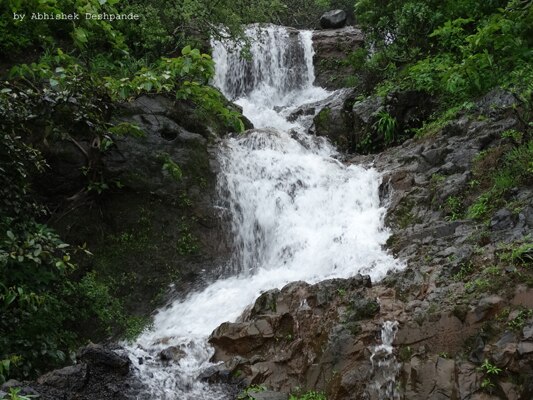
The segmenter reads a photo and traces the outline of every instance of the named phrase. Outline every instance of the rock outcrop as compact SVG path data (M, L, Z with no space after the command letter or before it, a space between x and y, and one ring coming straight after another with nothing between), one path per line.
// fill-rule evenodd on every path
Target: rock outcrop
M362 31L358 28L353 26L348 26L338 29L318 30L313 32L313 46L315 53L313 61L315 72L315 85L330 89L336 89L346 87L347 80L354 76L353 67L342 61L352 52L362 47L364 43L364 39Z
M321 28L326 29L336 29L343 28L346 23L347 19L347 15L345 11L341 10L332 10L323 14L320 18L320 22Z
M385 173L381 190L383 201L389 205L387 223L392 233L387 246L408 265L404 271L389 274L382 282L371 285L360 276L351 279L326 281L311 286L303 282L290 283L284 289L265 292L237 323L225 323L214 331L210 340L216 349L215 360L225 363L210 372L206 378L244 384L263 384L275 391L288 392L295 386L324 391L330 400L379 399L378 375L371 362L371 356L379 343L379 333L384 320L394 320L400 323L394 343L398 371L393 389L395 398L414 400L454 398L459 399L528 399L532 397L533 365L533 273L530 268L532 261L527 249L533 227L533 190L529 184L507 191L502 209L497 209L483 219L465 218L466 210L457 210L449 199L461 198L466 207L483 193L484 176L500 162L498 158L514 139L507 133L525 128L518 101L503 91L494 91L481 99L470 112L461 114L430 138L412 139L376 155L354 157L350 162L371 164ZM512 256L512 248L526 252L520 259Z
M43 400L120 400L133 399L127 393L131 389L131 385L128 381L130 377L130 361L127 356L119 355L120 348L110 348L100 345L91 344L86 347L79 349L77 356L77 363L59 370L55 370L41 376L38 380L25 386L19 383L25 393L34 395Z
M166 299L161 290L175 282L175 290L185 292L188 286L198 281L199 271L212 269L222 264L228 253L224 223L215 207L217 166L214 151L216 140L229 131L220 122L204 115L191 104L159 95L140 97L134 101L117 105L113 117L115 121L135 125L137 129L123 124L124 132L104 138L102 142L81 136L72 141L60 143L47 150L45 154L51 166L49 173L42 177L43 192L52 208L58 210L51 223L66 241L74 245L86 244L95 257L79 260L81 270L95 270L100 278L119 282L117 295L123 298L128 309L136 314L147 315L153 310L155 303ZM55 199L69 198L68 202L56 203Z
M373 96L361 101L356 100L358 93L355 89L344 89L335 96L331 97L331 101L324 102L316 108L321 109L314 118L314 125L312 130L316 135L328 137L340 150L350 152L358 151L371 152L381 152L385 147L395 143L400 143L412 136L414 129L420 128L435 108L431 97L426 93L415 91L394 92L385 97Z

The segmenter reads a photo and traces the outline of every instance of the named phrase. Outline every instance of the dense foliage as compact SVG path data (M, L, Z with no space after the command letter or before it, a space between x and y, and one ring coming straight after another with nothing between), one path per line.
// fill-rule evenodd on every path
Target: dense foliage
M53 214L40 202L32 184L49 168L42 154L56 141L67 141L78 147L87 159L82 173L87 182L78 182L83 189L71 197L99 195L113 183L104 181L99 158L110 146L114 136L126 134L143 135L136 127L129 124L111 125L110 116L114 102L128 100L144 93L163 93L195 104L199 113L207 113L234 131L243 131L241 115L226 107L226 99L208 83L215 71L211 57L190 45L205 46L205 40L222 24L227 26L226 34L237 35L241 32L241 24L255 18L268 19L268 12L276 9L278 1L221 1L193 0L178 2L161 0L152 2L105 0L53 0L31 1L8 0L0 4L2 15L25 15L25 18L3 18L0 22L0 58L9 60L0 89L0 282L0 382L11 377L28 377L66 361L75 347L89 338L97 339L118 331L131 331L139 326L138 321L125 315L120 300L115 297L107 282L99 280L91 271L76 272L75 254L91 256L87 249L68 246L46 223ZM85 14L139 14L139 20L110 21L103 19L83 18ZM79 13L80 20L30 20L32 13L36 16ZM175 176L182 172L170 159L163 164ZM94 331L84 334L77 328L88 320ZM80 140L92 142L92 151L83 150Z
M358 0L355 5L356 13L368 37L372 51L368 58L352 57L358 66L373 75L373 83L381 82L383 93L394 87L425 90L457 103L484 93L492 87L501 86L515 91L525 99L530 99L532 93L533 63L533 10L531 1L517 0L459 0L443 2L428 0L408 0L389 2Z

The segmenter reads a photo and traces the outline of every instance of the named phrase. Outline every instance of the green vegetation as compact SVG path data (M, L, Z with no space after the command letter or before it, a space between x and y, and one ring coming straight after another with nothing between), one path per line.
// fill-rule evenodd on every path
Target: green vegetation
M388 112L384 111L380 111L378 114L378 119L376 122L375 126L378 133L384 136L386 145L393 142L395 138L396 123L396 119L389 114Z
M495 365L491 363L487 358L483 363L478 369L478 370L484 374L483 379L481 383L481 388L491 394L495 387L495 381L498 375L503 371Z
M327 400L327 398L324 393L320 392L312 391L310 391L305 393L297 395L292 394L289 398L289 400Z
M86 159L79 190L71 199L97 198L122 187L119 180L106 180L100 159L118 137L128 135L141 138L144 134L137 126L127 123L111 123L110 116L116 102L127 101L142 94L158 93L189 103L199 115L208 115L229 130L239 132L244 129L240 114L230 108L221 94L208 84L214 73L213 60L199 49L224 24L227 28L224 34L238 36L242 34L242 23L272 20L274 13L283 11L282 2L267 0L224 0L216 3L206 0L181 1L155 0L148 3L136 0L55 0L29 1L7 0L0 4L2 16L26 14L25 18L3 18L0 22L0 66L0 129L2 137L0 150L0 383L10 378L28 378L67 361L72 350L89 339L98 340L119 333L132 338L146 325L145 319L127 315L118 294L132 278L125 275L125 282L118 282L122 260L100 249L94 269L77 269L77 262L92 256L86 248L76 248L65 243L47 223L57 210L47 208L35 191L34 184L50 171L46 158L52 144L65 141L79 149ZM108 246L122 256L142 255L148 245L133 232L124 232L122 236L110 241ZM139 19L110 21L105 19L81 18L77 20L29 20L32 14L137 14ZM199 244L187 227L183 227L178 245L180 253L191 255L197 250ZM183 171L168 155L160 154L161 168L175 180L182 179ZM84 149L82 142L92 143L90 152ZM91 326L92 332L82 333L87 326Z
M528 96L533 88L526 77L531 77L532 14L530 2L518 0L494 0L488 1L474 0L443 2L428 0L405 0L381 3L368 0L358 0L355 5L356 13L376 51L366 63L366 67L379 75L377 80L383 82L387 80L405 88L422 89L447 97L454 97L455 102L467 100L472 96L479 95L497 85L514 89L523 96Z
M263 385L251 385L245 389L237 396L237 400L254 400L251 396L251 394L263 392L267 390L267 387Z
M391 2L378 2L370 0L356 0L355 5L355 14L365 33L367 40L366 48L357 50L343 61L351 65L357 78L353 80L364 93L385 97L391 92L405 90L417 90L429 93L436 99L437 109L427 121L423 121L422 127L408 132L396 132L395 134L407 137L414 134L420 137L435 134L460 113L471 111L475 99L496 87L501 87L514 93L530 107L533 90L533 54L531 50L533 43L533 13L530 0L467 0L442 2L431 0L402 0ZM381 133L395 131L390 119L380 117ZM474 216L479 211L473 210Z
M533 310L524 308L519 310L517 316L507 323L507 327L512 330L517 332L521 332L524 327L526 323L533 315Z
M487 158L494 169L494 172L487 174L484 168L478 168L474 167L474 173L481 183L483 190L469 207L467 212L467 216L473 219L482 220L490 216L492 212L500 207L507 205L505 198L507 193L513 188L528 184L533 181L533 167L532 163L533 155L533 139L523 143L518 143L514 145L510 145L507 150L503 149L481 154L474 162L483 166L487 165ZM517 131L512 137L523 139L523 134Z
M2 397L1 400L30 400L30 399L38 397L39 396L33 395L26 395L18 394L21 392L21 388L13 388L13 387L9 389L9 393L7 393L7 395Z

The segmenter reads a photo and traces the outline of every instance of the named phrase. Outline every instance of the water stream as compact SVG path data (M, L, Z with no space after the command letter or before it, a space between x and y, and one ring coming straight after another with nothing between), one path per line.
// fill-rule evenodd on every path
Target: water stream
M234 243L234 254L228 266L230 277L218 280L159 311L154 318L153 329L143 333L128 349L138 375L147 389L138 399L184 400L220 400L228 398L223 388L207 385L196 378L209 365L213 352L207 341L209 334L222 322L235 320L263 291L282 287L291 281L302 280L313 283L329 278L350 276L360 273L369 274L374 280L382 278L388 271L399 267L398 263L381 248L389 235L383 224L384 210L380 203L378 192L380 177L377 171L354 165L346 166L338 161L338 153L326 140L309 136L304 131L305 120L287 121L287 116L302 104L315 102L335 94L314 86L313 55L311 32L294 30L273 26L262 27L252 26L246 32L253 40L250 48L251 60L243 60L234 49L238 44L213 42L213 56L216 63L216 75L214 82L227 96L243 107L244 113L254 124L256 129L244 135L237 135L223 141L218 152L221 171L217 180L221 208L231 215L231 226ZM162 362L157 354L170 346L185 355L177 362Z
M398 390L396 386L396 377L399 371L400 367L393 352L393 344L398 328L398 321L384 321L381 331L381 344L376 346L372 350L372 354L370 358L372 365L372 378L371 391L373 391L377 399L384 400L399 400L400 398Z

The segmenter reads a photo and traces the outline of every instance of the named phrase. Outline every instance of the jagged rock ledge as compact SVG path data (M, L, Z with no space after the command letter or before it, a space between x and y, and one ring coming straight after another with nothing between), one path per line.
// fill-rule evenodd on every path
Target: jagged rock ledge
M372 348L378 343L381 326L385 320L397 320L400 324L394 345L397 359L401 363L396 385L398 398L413 400L449 398L468 399L528 399L533 397L533 314L533 279L530 269L518 269L499 261L500 247L522 240L533 228L533 189L529 186L515 188L506 200L508 204L521 204L514 212L506 208L496 211L488 225L474 220L450 218L445 199L468 192L479 155L501 150L509 141L502 132L524 128L518 100L508 93L496 90L481 99L469 114L463 113L433 136L425 139L413 139L375 155L353 157L350 162L372 165L385 173L380 194L389 208L386 220L392 234L387 246L408 265L404 271L390 274L372 287L359 276L351 279L326 281L311 286L303 282L291 283L280 291L265 292L237 323L225 323L214 331L210 340L216 349L215 360L225 362L204 375L205 380L246 384L264 384L273 390L286 393L296 386L325 391L329 400L378 399L370 357ZM496 367L496 377L486 371Z

